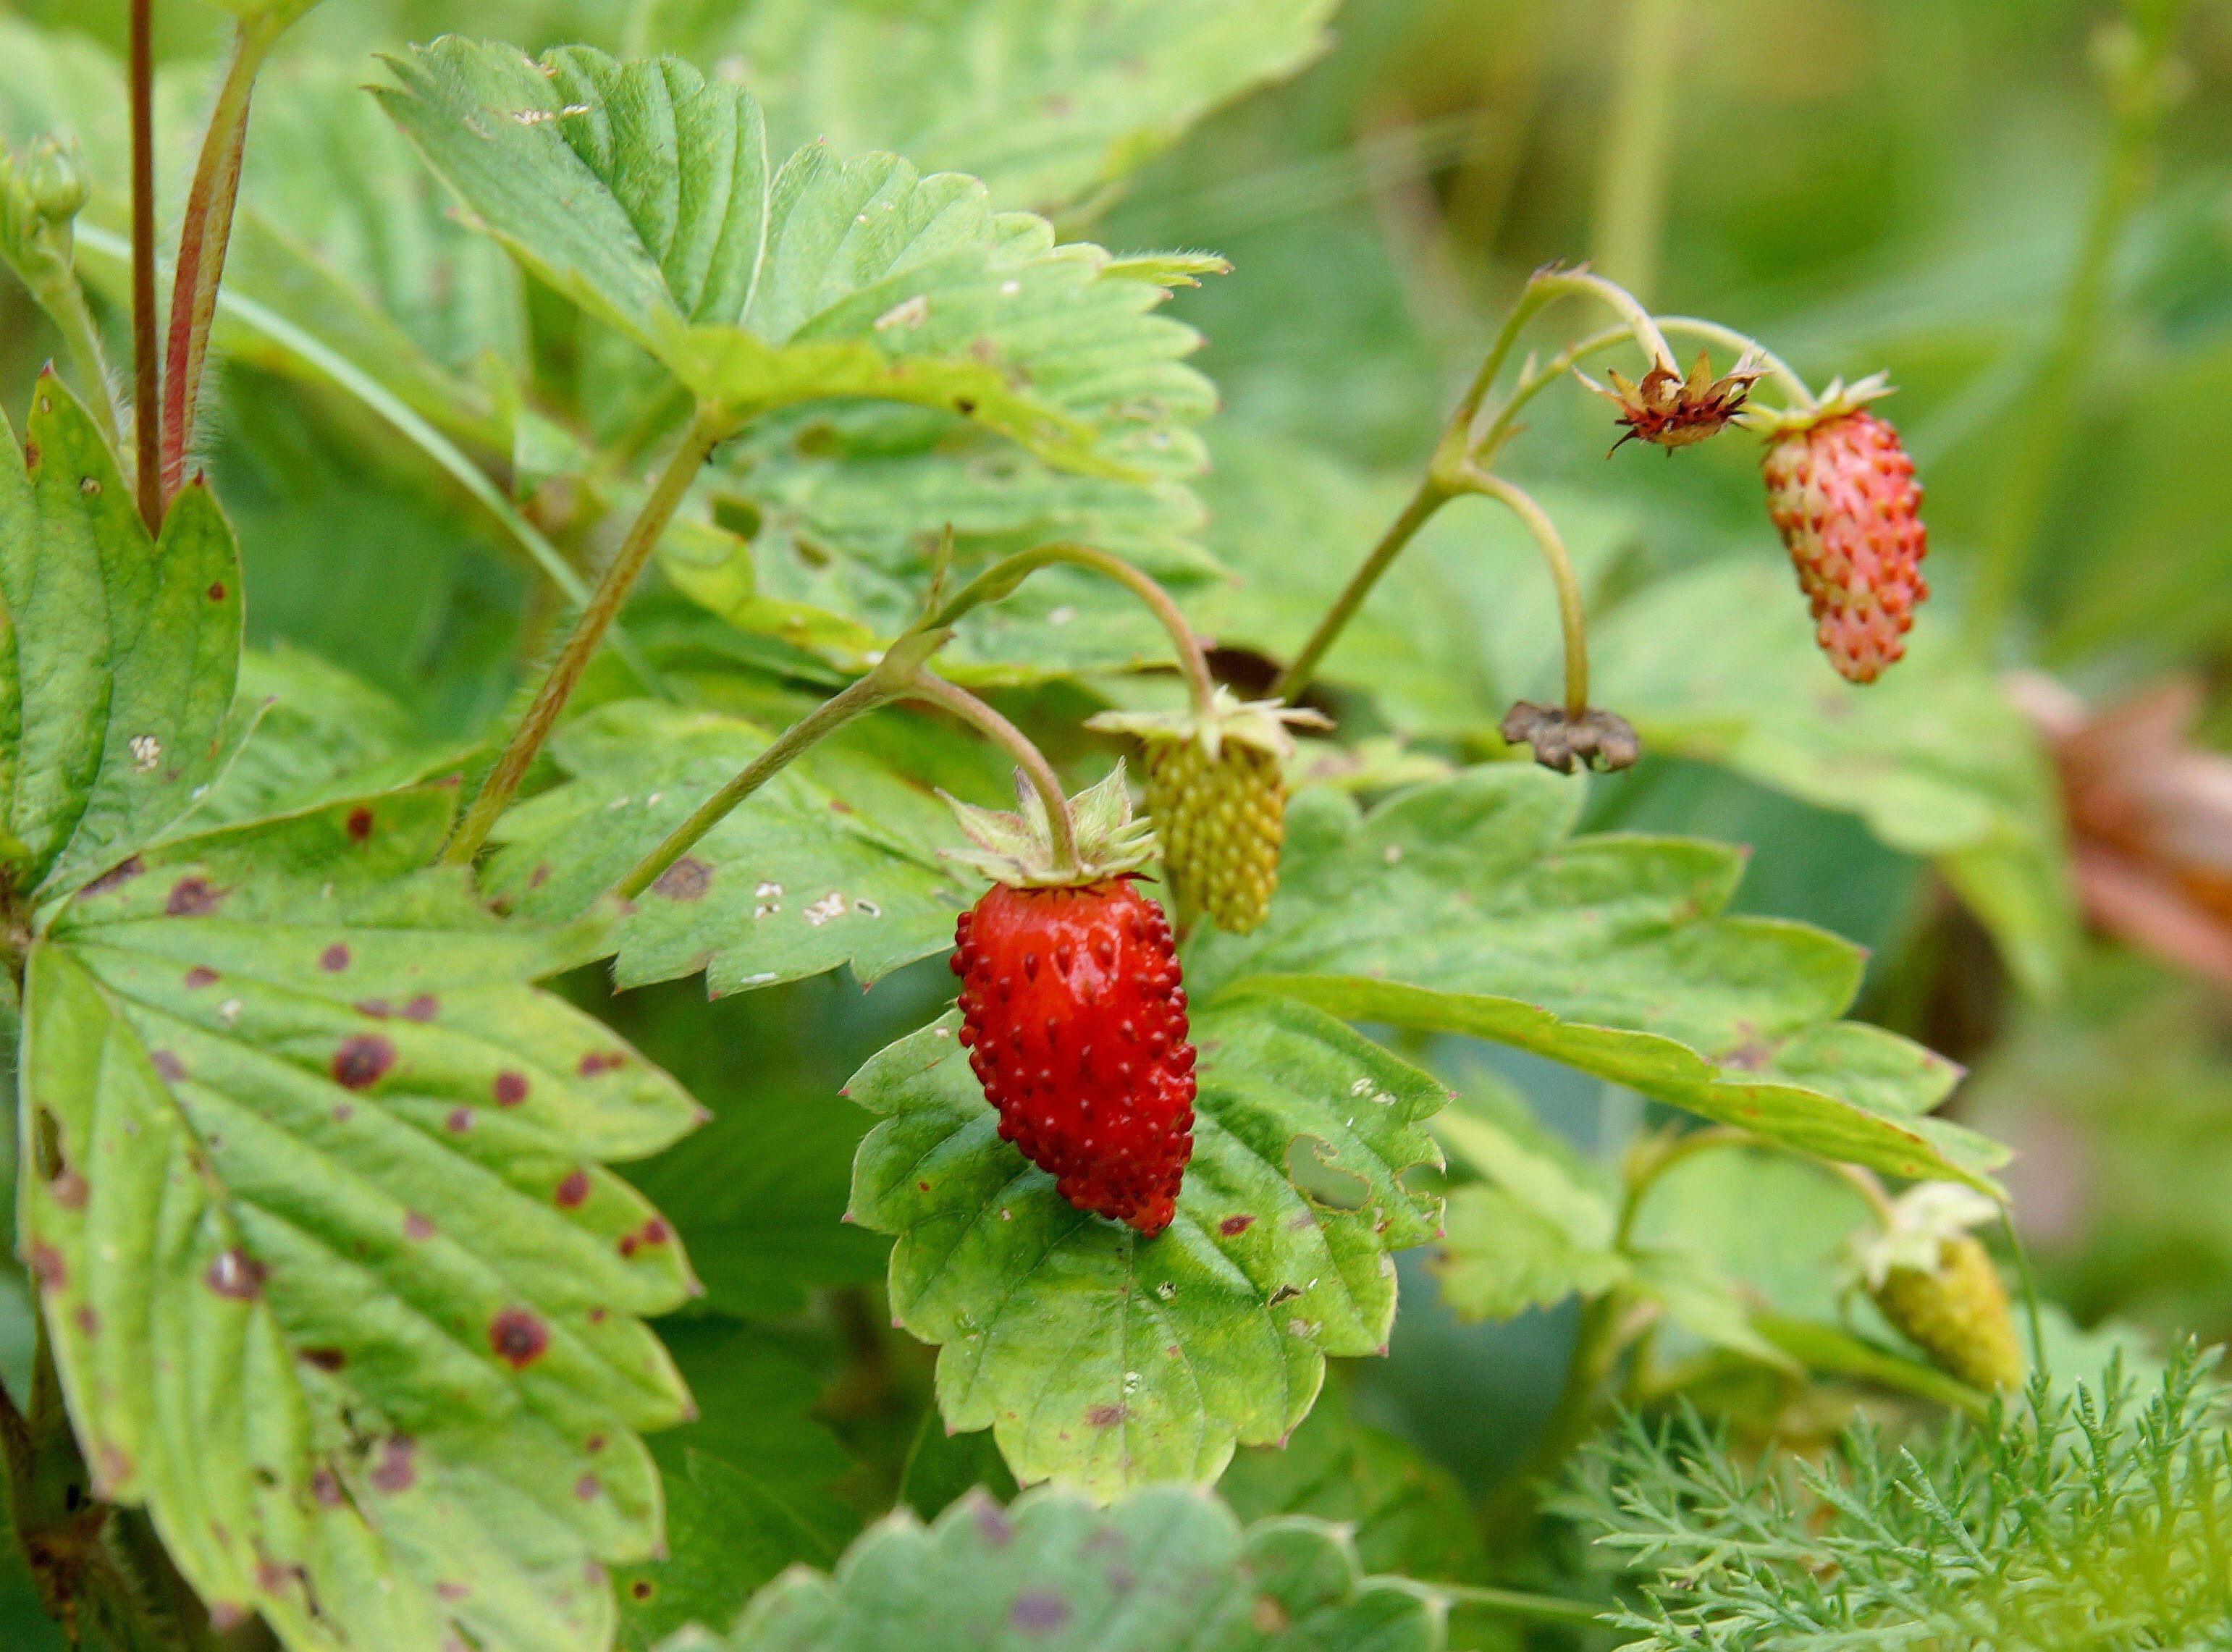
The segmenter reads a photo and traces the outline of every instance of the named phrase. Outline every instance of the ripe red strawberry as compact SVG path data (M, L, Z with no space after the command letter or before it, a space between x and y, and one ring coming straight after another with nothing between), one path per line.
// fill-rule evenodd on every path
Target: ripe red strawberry
M1929 593L1919 566L1927 551L1927 533L1918 514L1923 493L1894 427L1859 405L1880 389L1865 383L1843 393L1833 387L1820 408L1773 432L1762 463L1770 515L1783 538L1817 623L1817 640L1834 667L1851 682L1868 683L1902 656L1914 608Z
M1020 888L997 884L958 922L952 969L963 978L961 1038L987 1098L1000 1114L999 1134L1056 1179L1061 1194L1076 1207L1124 1221L1150 1238L1168 1225L1191 1151L1196 1080L1180 973L1165 915L1124 877L1077 887Z
M1192 1145L1195 1053L1187 1040L1186 1001L1169 923L1159 908L1138 891L1129 877L1154 851L1144 823L1132 821L1120 763L1106 781L1072 801L1080 865L1055 868L1044 806L1019 782L1024 809L1010 815L953 804L963 827L977 848L952 854L995 878L994 886L957 923L951 968L961 978L962 1041L987 1099L1000 1116L999 1135L1055 1177L1059 1192L1076 1208L1124 1221L1150 1238L1169 1225Z

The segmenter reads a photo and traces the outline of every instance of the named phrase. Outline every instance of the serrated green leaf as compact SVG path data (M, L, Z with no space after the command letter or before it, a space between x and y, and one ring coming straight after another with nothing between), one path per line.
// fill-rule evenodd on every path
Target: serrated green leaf
M149 538L113 457L89 417L50 372L36 383L21 465L3 420L10 451L0 465L0 830L19 845L15 885L39 898L64 893L120 860L193 807L247 727L230 717L241 637L240 571L231 533L204 485L191 483L176 496L159 541Z
M1431 1593L1402 1579L1366 1577L1341 1528L1297 1517L1264 1521L1244 1532L1223 1506L1194 1492L1168 1487L1145 1490L1106 1510L1067 1492L1028 1492L1007 1511L979 1495L963 1500L927 1530L905 1512L882 1521L851 1548L833 1577L795 1571L765 1590L726 1645L746 1652L965 1652L1028 1647L1056 1652L1436 1652L1442 1643L1442 1615Z
M28 969L20 1219L74 1416L104 1498L146 1506L171 1556L214 1610L259 1611L292 1648L435 1646L451 1624L488 1649L600 1648L611 1635L612 1597L592 1562L642 1558L659 1540L659 1486L637 1431L672 1424L689 1403L670 1360L639 1317L676 1306L691 1287L688 1267L655 1211L598 1162L654 1151L695 1121L690 1098L596 1022L524 983L598 954L604 919L537 930L490 915L461 870L421 871L447 832L453 794L435 788L381 795L144 851L70 901L33 949Z
M1576 1293L1596 1295L1628 1278L1628 1261L1611 1247L1586 1245L1529 1202L1501 1185L1480 1182L1453 1189L1448 1196L1442 1240L1429 1263L1444 1301L1463 1319L1509 1318L1530 1307L1548 1307Z
M1787 569L1745 559L1718 563L1659 582L1613 611L1591 639L1596 698L1632 720L1649 749L1710 760L1813 804L1858 814L1887 846L1933 859L1992 930L2014 975L2034 993L2058 984L2078 937L2065 856L2057 783L2031 724L1941 625L1917 629L1908 658L1872 685L1847 684L1823 660Z
M313 808L343 797L412 784L461 765L472 748L458 745L429 746L418 738L403 708L391 697L316 656L283 644L270 651L250 650L242 655L238 693L245 707L260 714L246 742L193 813L196 826L217 826Z
M829 1566L860 1527L859 1517L829 1493L828 1485L853 1465L833 1435L808 1416L822 1389L822 1371L762 1330L717 1319L669 1320L661 1329L702 1409L701 1420L658 1436L653 1445L666 1492L665 1555L615 1573L623 1647L647 1649L668 1633L692 1623L724 1629L741 1614L755 1590L794 1563Z
M1147 315L1165 295L1144 282L1101 275L1108 256L1092 246L1057 248L1044 220L993 211L982 184L955 173L922 177L897 156L871 155L847 162L810 145L771 174L756 103L738 87L709 82L676 59L621 63L582 48L564 49L536 63L510 47L447 38L389 61L400 86L379 90L383 104L489 229L538 275L662 361L701 398L748 415L804 400L864 396L958 411L1066 468L1116 476L1133 474L1129 449L1165 444L1171 408L1204 411L1212 401L1205 381L1178 362L1197 341L1188 328Z
M1344 1383L1329 1380L1311 1415L1282 1447L1254 1448L1237 1454L1217 1489L1244 1522L1295 1513L1338 1524L1352 1532L1360 1561L1370 1571L1463 1582L1483 1581L1489 1570L1478 1526L1463 1488L1450 1473L1397 1437L1355 1421Z
M742 10L719 6L699 30L685 32L701 62L738 55L753 67L774 127L790 142L823 136L847 151L883 147L984 178L1001 203L1048 212L1117 184L1218 106L1260 83L1293 75L1322 49L1331 0L1248 0L1210 7L1173 7L1130 0L1113 5L1080 0L973 0L963 5L929 3L830 8L803 0L775 0Z
M1739 852L1702 841L1613 835L1567 838L1584 787L1531 766L1505 763L1401 794L1365 816L1346 798L1317 787L1292 804L1281 887L1267 925L1249 938L1205 934L1188 953L1189 981L1211 1002L1276 994L1313 1003L1343 1017L1463 1033L1515 1045L1818 1156L1865 1163L1891 1175L1959 1179L1984 1188L2004 1152L1959 1126L1921 1117L1949 1092L1960 1070L1924 1049L1875 1027L1836 1020L1860 984L1860 955L1846 942L1804 925L1725 914L1743 864Z
M1237 1444L1278 1440L1306 1415L1322 1379L1325 1356L1373 1352L1384 1344L1396 1305L1392 1250L1431 1237L1439 1202L1408 1190L1402 1172L1440 1159L1420 1121L1446 1099L1437 1083L1314 1009L1266 1001L1196 1018L1192 1035L1200 1054L1193 1150L1172 1226L1154 1240L1075 1209L996 1132L997 1120L954 1040L952 1014L879 1053L846 1092L880 1118L854 1164L853 1219L897 1237L889 1273L892 1311L913 1334L938 1345L938 1404L949 1426L992 1429L1019 1481L1059 1476L1105 1497L1146 1480L1213 1480Z
M870 764L844 762L841 749L783 772L726 818L638 899L619 929L618 981L625 987L705 970L714 994L814 975L846 963L866 982L950 943L955 914L973 897L980 880L938 860L932 843L957 841L949 826L928 842L911 832L942 807L919 792L906 804L889 796L905 783ZM499 825L487 883L531 915L568 917L583 910L769 743L765 731L734 718L631 700L603 707L569 723L552 742L553 755L576 780L509 811Z

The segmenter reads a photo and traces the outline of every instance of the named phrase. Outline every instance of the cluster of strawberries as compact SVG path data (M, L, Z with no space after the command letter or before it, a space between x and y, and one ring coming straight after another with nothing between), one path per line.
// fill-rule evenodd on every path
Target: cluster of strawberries
M1158 846L1131 812L1121 768L1077 802L1074 855L1056 858L1044 807L1026 787L1017 815L956 807L976 849L960 856L994 879L994 887L958 923L951 969L963 978L961 1040L1004 1137L1051 1176L1073 1206L1125 1222L1150 1238L1169 1225L1193 1142L1195 1065L1171 924L1131 881ZM1914 607L1928 593L1918 567L1927 547L1913 466L1891 425L1865 409L1886 387L1874 379L1832 389L1803 410L1746 419L1768 437L1762 464L1769 512L1797 570L1825 654L1847 680L1867 683L1902 655ZM1263 923L1277 879L1292 727L1323 720L1275 702L1241 703L1220 687L1211 705L1181 714L1104 714L1093 725L1136 735L1144 746L1147 799L1173 906L1182 926L1205 914L1219 929L1246 934ZM1755 373L1746 365L1716 379L1703 353L1687 376L1658 363L1637 384L1610 374L1625 436L1671 449L1704 440L1742 416ZM1559 752L1534 739L1537 759L1560 768Z

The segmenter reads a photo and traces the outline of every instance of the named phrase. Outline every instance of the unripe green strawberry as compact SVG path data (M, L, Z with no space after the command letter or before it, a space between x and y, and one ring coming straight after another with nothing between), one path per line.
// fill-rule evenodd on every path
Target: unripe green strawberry
M1976 1388L2018 1387L2024 1378L2025 1361L2014 1325L2008 1296L1990 1256L1967 1229L1997 1215L1997 1207L1980 1194L1957 1184L1926 1182L1911 1188L1891 1204L1884 1227L1869 1230L1857 1247L1863 1281L1887 1321L1943 1369Z
M1286 798L1283 763L1294 749L1288 725L1325 726L1317 714L1268 702L1242 703L1221 686L1210 709L1174 715L1109 713L1093 718L1091 726L1133 733L1141 737L1147 771L1146 807L1161 845L1165 872L1183 925L1203 912L1220 929L1236 934L1250 933L1263 922L1276 888Z
M1948 1372L1980 1389L2014 1388L2024 1380L2025 1361L2015 1330L2008 1295L1989 1255L1975 1238L1964 1234L1942 1242L1937 1266L1932 1270L1896 1266L1890 1268L1872 1294L1887 1320Z
M1769 514L1788 548L1817 625L1817 640L1836 670L1852 682L1867 683L1902 657L1914 609L1929 593L1919 567L1927 550L1927 533L1919 514L1923 493L1895 428L1861 405L1869 397L1885 392L1876 381L1844 390L1835 385L1818 407L1782 419L1772 431L1762 463Z

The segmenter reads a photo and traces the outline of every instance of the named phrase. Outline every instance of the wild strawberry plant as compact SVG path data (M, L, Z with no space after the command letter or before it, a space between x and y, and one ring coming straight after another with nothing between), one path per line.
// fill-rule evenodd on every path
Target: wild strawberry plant
M1437 1647L1450 1614L1587 1622L1591 1603L1502 1587L1453 1488L1327 1393L1327 1362L1385 1353L1418 1247L1460 1315L1584 1300L1568 1387L1534 1464L1553 1474L1611 1403L1682 1389L1662 1342L1770 1373L1833 1372L1973 1415L2024 1372L2004 1286L1967 1228L2000 1210L2002 1148L1934 1114L1959 1067L1852 1011L1863 954L1825 930L1735 911L1742 854L1697 839L1580 830L1589 782L1661 742L1867 815L1888 841L1939 858L2022 971L2050 975L2062 911L2027 743L1904 761L1900 663L1924 587L1920 492L1874 378L1820 392L1764 346L1573 264L1527 280L1401 497L1203 442L1217 398L1169 300L1229 270L1216 253L1103 248L1071 228L1185 124L1314 50L1319 0L1252 0L1206 13L992 1L869 25L798 7L639 7L626 47L389 40L365 90L347 58L281 44L309 6L243 3L213 97L152 78L142 0L127 65L79 38L0 22L0 249L60 340L0 470L0 928L16 1059L16 1247L36 1308L28 1371L0 1406L14 1532L50 1616L97 1643L380 1649L993 1645ZM521 554L527 672L474 688L457 738L431 742L373 689L300 651L242 651L244 579L229 470L199 465L232 374L351 432L355 463L417 465ZM1592 635L1590 608L1628 528L1615 511L1512 479L1525 424L1599 360L1622 437L1672 450L1765 437L1763 499L1801 586L1698 597L1711 573L1653 588ZM833 1126L831 1088L715 1120L650 1053L665 1019L755 1014L647 990L684 980L724 1001L843 971L918 984L844 1091L863 1123ZM1788 1176L1865 1254L1813 1268L1873 1292L1876 1322L1763 1296L1729 1257L1660 1241L1651 1213L1712 1162L1734 1199ZM1664 1110L1610 1176L1435 1058L1453 1035L1524 1053ZM880 1494L820 1421L819 1326L842 1331L865 1410L919 1433ZM746 1069L823 1054L769 1010L718 1059ZM242 474L237 511L257 539L351 531L274 503ZM1899 783L1860 800L1818 731L1842 735ZM1247 1447L1324 1467L1313 1487L1247 1457L1226 1506L1204 1495ZM2005 709L1966 665L1930 671L1924 696ZM841 1222L808 1182L858 1134ZM1533 1480L1488 1517L1495 1538L1532 1518ZM950 1011L906 966L951 955ZM1747 623L1701 656L1697 605ZM1238 525L1210 552L1203 493ZM1450 522L1501 522L1453 551Z

